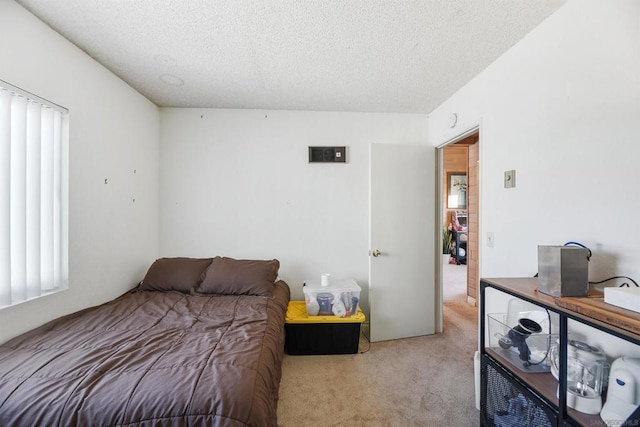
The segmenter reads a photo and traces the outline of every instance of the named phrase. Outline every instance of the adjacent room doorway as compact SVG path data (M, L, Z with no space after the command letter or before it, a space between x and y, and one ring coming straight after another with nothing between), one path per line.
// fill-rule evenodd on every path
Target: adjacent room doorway
M454 137L437 148L439 169L438 178L440 183L438 221L442 242L443 259L439 270L437 288L440 292L440 316L445 304L465 302L476 307L478 299L480 232L479 188L480 132L479 126L475 126ZM448 252L446 249L448 236L451 240ZM442 322L437 329L442 332Z

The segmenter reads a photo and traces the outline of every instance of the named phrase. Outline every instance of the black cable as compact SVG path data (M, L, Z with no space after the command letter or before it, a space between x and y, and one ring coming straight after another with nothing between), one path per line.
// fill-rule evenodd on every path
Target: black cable
M551 344L550 339L551 341L551 332L552 334L551 325L551 319L550 315L549 310L545 308L546 311L548 316L549 328L549 335L547 339L548 341L547 349L545 355L543 359L537 362L533 363L527 361L527 362L523 363L524 366L531 366L538 365L545 361L547 359L550 352Z
M571 241L564 243L564 246L568 246L573 245L581 247L588 250L588 253L587 258L589 261L592 255L592 251L586 246L578 242Z
M611 280L618 279L627 279L633 283L636 287L640 287L636 281L631 278L627 276L615 276L610 278L599 281L591 282L587 282L591 285L604 283ZM592 255L592 251L586 246L578 242L573 241L569 241L564 244L564 246L575 245L587 249L588 251L587 259L589 261ZM618 286L621 287L629 287L631 286L625 282ZM536 275L537 278L537 272Z
M369 351L371 347L371 343L369 339L368 339L364 333L365 332L361 330L361 335L367 340L368 344L368 346L366 350L360 351L359 350L359 354L363 354Z
M600 281L590 282L587 283L591 284L599 284L616 279L627 279L631 281L636 287L640 287L636 281L631 278L627 276L614 276ZM628 283L625 282L618 286L621 287L630 287Z

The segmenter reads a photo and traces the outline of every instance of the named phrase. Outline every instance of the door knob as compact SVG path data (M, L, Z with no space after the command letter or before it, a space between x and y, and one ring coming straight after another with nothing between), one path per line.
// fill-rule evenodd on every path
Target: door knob
M372 253L373 256L376 257L380 256L381 254L381 252L377 249L375 249Z

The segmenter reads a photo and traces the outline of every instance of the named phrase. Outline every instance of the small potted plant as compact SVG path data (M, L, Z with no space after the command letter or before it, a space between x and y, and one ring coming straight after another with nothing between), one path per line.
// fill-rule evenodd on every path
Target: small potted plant
M448 264L450 260L451 253L451 249L452 235L447 225L443 226L442 239L442 247L443 263Z

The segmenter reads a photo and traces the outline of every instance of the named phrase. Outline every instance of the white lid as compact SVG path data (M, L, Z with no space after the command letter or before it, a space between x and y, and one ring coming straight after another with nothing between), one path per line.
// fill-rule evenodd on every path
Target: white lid
M576 340L569 340L568 344L567 349L568 356L574 358L587 361L605 361L606 357L602 350L601 351L598 347L592 346L584 342Z
M303 291L316 291L333 292L331 291L340 292L360 292L361 290L360 286L352 279L332 280L328 286L322 286L319 280L309 279L311 280L305 280L305 286L303 287Z

